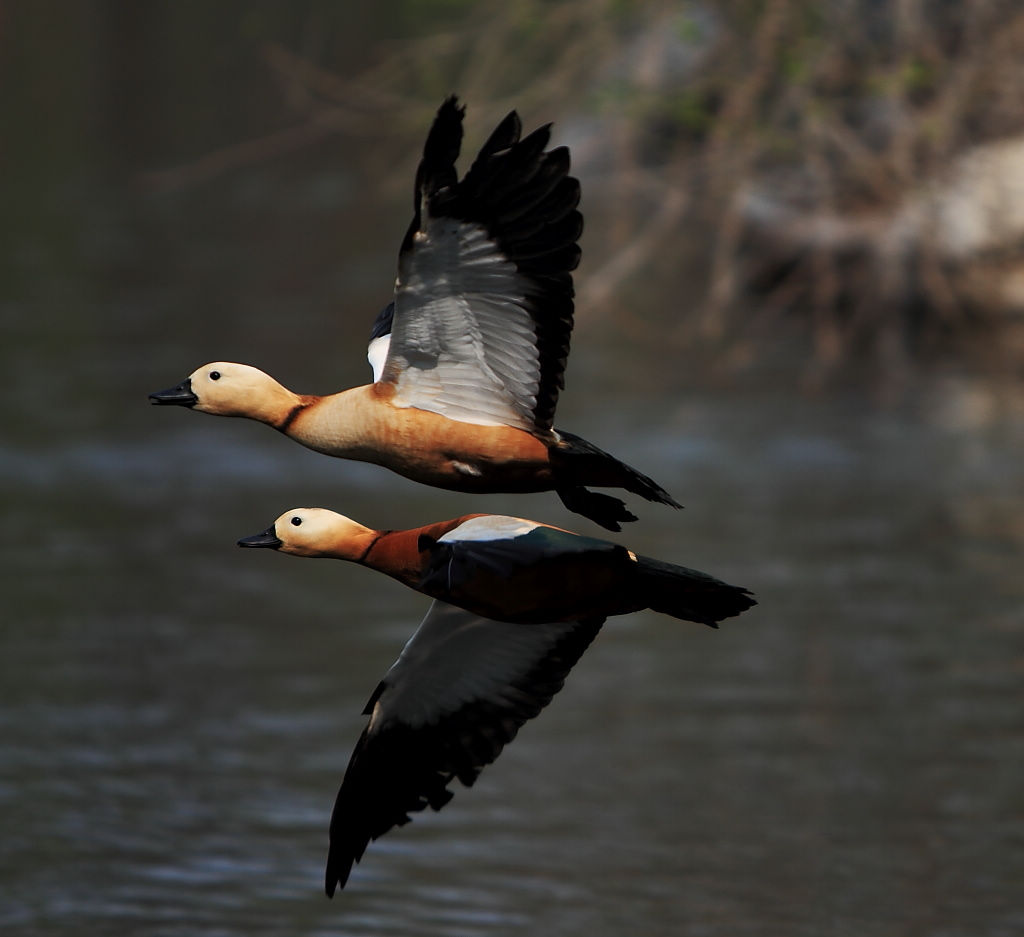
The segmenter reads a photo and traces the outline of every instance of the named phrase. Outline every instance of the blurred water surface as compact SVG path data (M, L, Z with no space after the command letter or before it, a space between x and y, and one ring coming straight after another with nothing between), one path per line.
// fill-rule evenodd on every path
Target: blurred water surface
M628 360L582 315L558 421L647 471L687 505L684 512L633 503L642 518L621 539L637 550L705 569L755 590L761 605L715 632L648 614L613 620L571 675L565 689L468 792L372 845L345 892L329 903L320 892L329 812L368 697L428 604L389 580L344 564L303 562L232 546L291 506L325 504L380 527L412 526L475 509L515 512L594 533L550 496L470 498L421 488L380 470L310 454L258 425L148 407L144 395L221 356L261 365L298 390L327 391L366 381L365 334L389 287L408 200L375 198L372 180L349 179L337 146L179 193L140 193L110 169L112 143L72 169L69 155L38 171L34 210L23 191L0 221L4 249L1 307L6 418L0 445L2 621L0 640L0 928L5 934L294 935L765 935L1009 935L1024 932L1024 751L1021 545L1024 541L1024 438L1019 420L971 404L982 391L949 384L930 404L883 411L858 398L690 387L679 352L650 343Z

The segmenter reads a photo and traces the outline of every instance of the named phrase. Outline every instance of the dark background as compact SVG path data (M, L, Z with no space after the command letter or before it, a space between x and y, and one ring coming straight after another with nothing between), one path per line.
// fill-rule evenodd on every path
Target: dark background
M1021 558L1024 528L1014 183L987 146L1015 146L1020 110L1011 106L1022 14L1013 5L741 4L594 3L383 3L363 12L338 3L0 3L0 373L4 374L0 560L0 925L9 934L428 934L961 935L1020 933L1024 846ZM232 544L294 505L326 505L378 527L410 527L473 510L510 512L596 533L549 495L472 497L423 488L373 467L322 458L254 424L149 408L145 397L212 359L252 362L297 391L326 393L369 380L364 354L369 324L390 293L419 150L437 104L453 90L467 103L467 156L513 106L529 128L555 120L555 141L572 147L586 218L574 347L557 421L650 473L687 506L682 513L644 503L622 543L750 587L761 604L715 633L647 613L611 621L556 699L468 792L371 846L345 892L330 903L320 893L328 814L369 694L426 610L421 597L359 568L238 551ZM959 254L950 247L978 204L1003 206Z

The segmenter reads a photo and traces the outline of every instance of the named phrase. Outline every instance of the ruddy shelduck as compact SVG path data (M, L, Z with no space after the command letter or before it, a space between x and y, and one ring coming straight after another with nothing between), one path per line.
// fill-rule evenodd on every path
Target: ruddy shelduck
M292 555L344 559L378 570L427 595L494 620L526 624L620 615L649 608L677 618L715 626L720 620L734 616L757 604L748 590L721 581L705 573L636 554L620 545L522 518L488 514L468 515L408 530L374 530L343 515L321 508L298 508L284 513L264 532L239 540L239 546L273 548Z
M548 150L549 124L522 139L520 118L513 111L496 128L461 181L454 166L461 146L463 109L452 96L443 103L430 130L416 176L413 218L401 247L393 302L380 314L371 335L369 354L375 382L327 396L294 393L254 366L218 361L200 367L177 386L149 395L154 404L179 405L210 414L246 417L266 423L307 447L329 455L379 464L411 479L441 488L474 493L556 491L566 506L612 531L635 518L620 499L584 487L619 487L646 499L677 507L678 503L651 479L578 436L554 428L553 421L569 350L574 310L572 273L580 258L579 181L569 174L569 152L564 146Z

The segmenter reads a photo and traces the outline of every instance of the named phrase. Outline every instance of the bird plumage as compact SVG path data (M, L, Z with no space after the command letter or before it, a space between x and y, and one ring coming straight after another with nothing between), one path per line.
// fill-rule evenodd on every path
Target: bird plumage
M461 180L457 172L464 111L453 95L442 104L430 129L416 175L411 222L401 245L394 296L373 324L368 351L374 383L325 396L297 394L253 366L221 361L202 366L176 387L150 395L154 403L181 405L211 414L256 418L319 453L378 464L425 484L467 492L556 491L567 507L612 530L635 518L620 499L585 487L620 487L645 499L680 507L656 482L582 438L553 427L574 325L573 273L580 259L580 190L565 147L550 148L550 124L524 137L515 111L498 124ZM332 811L325 885L328 896L344 885L369 843L427 807L439 810L451 799L455 779L469 787L526 723L546 707L609 616L647 609L712 626L757 604L749 592L698 571L636 554L621 545L506 514L471 514L406 530L377 530L324 509L295 509L239 545L348 560L381 571L434 600L420 625L370 698L364 712L369 718L351 756Z
M516 734L520 726L547 705L607 617L646 608L712 626L757 604L748 591L694 570L636 555L623 546L526 519L505 515L471 514L407 530L378 530L321 507L287 510L263 532L239 540L241 547L267 547L300 556L342 559L375 569L435 599L427 616L371 697L364 712L371 717L354 750L333 810L325 885L328 894L345 885L353 863L360 860L368 843L427 807L440 810L451 798L450 782L457 779L468 787Z
M620 499L584 486L619 487L649 500L679 507L678 503L651 479L578 436L554 429L553 422L569 351L574 312L572 272L580 259L579 181L570 174L569 151L564 147L548 148L551 127L545 126L522 138L519 118L513 111L496 127L461 181L454 166L461 146L463 109L452 96L443 103L430 130L416 175L413 218L400 249L394 298L375 321L368 350L375 383L326 396L295 394L257 368L223 361L203 365L177 386L149 395L153 403L173 404L219 415L248 417L269 424L303 445L328 455L376 463L422 483L465 492L525 492L555 490L567 507L614 531L635 518Z
M712 626L757 604L748 591L697 570L638 555L618 544L522 518L487 514L468 515L407 530L377 531L324 508L298 508L285 512L264 533L238 541L240 545L272 547L295 555L344 559L375 569L422 593L492 619L520 623L578 620L624 614L649 608L675 617Z

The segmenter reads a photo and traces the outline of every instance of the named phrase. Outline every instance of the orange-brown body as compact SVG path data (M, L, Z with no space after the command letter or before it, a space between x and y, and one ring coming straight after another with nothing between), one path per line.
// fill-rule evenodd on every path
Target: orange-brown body
M699 571L638 555L611 541L578 535L560 528L509 515L471 514L406 530L380 531L324 508L295 508L279 516L271 528L238 542L243 546L271 547L293 555L342 559L375 569L426 595L491 620L527 624L600 618L649 608L682 619L713 625L756 604L746 589L731 585Z
M378 464L419 483L470 493L556 491L566 507L613 531L622 523L637 519L620 499L587 490L586 486L620 487L651 500L680 507L663 488L644 475L576 435L535 425L512 409L482 407L479 414L465 404L444 400L444 389L410 395L398 384L381 381L326 396L296 394L256 367L229 362L213 362L198 369L176 387L149 395L155 403L180 405L214 415L250 418L270 425L302 445L331 456Z
M413 407L397 407L391 402L395 390L389 385L375 384L358 387L325 397L302 396L277 427L304 446L327 454L379 464L413 480L447 489L480 493L499 491L526 492L547 490L554 486L548 444L532 432L505 425L481 425L452 420L442 415Z

